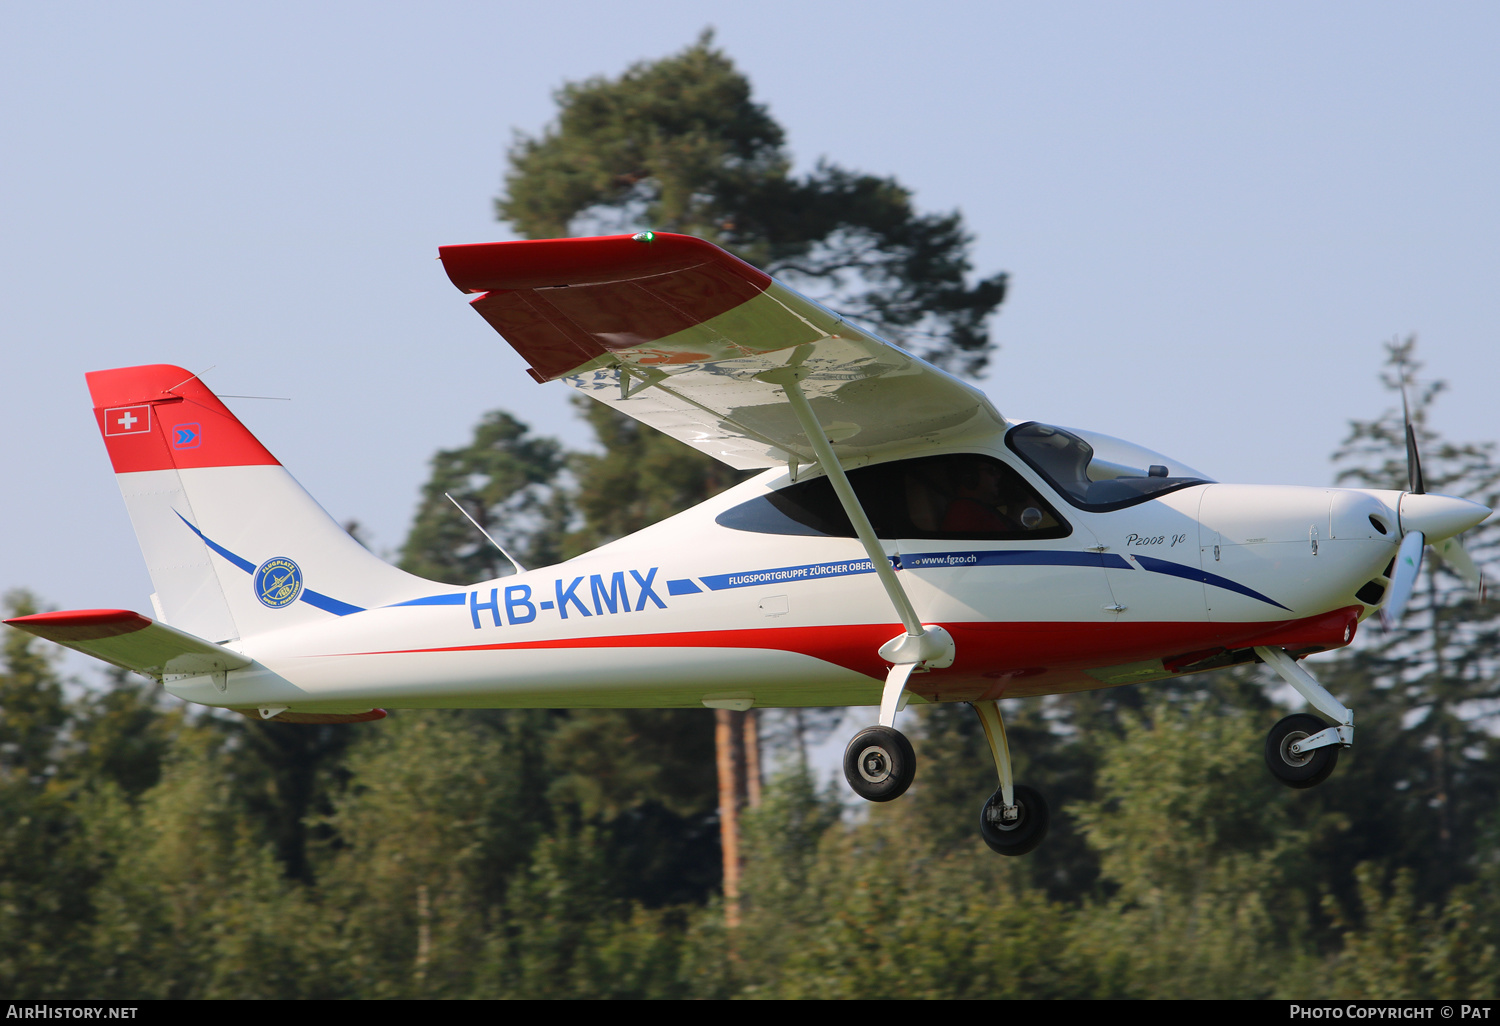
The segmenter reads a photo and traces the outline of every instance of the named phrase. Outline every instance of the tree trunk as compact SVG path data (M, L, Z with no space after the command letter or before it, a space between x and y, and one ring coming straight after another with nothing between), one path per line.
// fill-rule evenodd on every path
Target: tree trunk
M718 709L715 713L716 762L718 775L723 879L727 925L732 928L740 923L740 910L742 859L739 828L741 809L758 807L762 798L762 777L758 711L753 709L746 712Z
M740 867L738 816L740 804L739 798L743 776L738 741L735 719L740 715L726 709L716 709L715 713L716 725L715 731L723 869L723 887L727 926L733 930L740 922L739 896Z
M761 751L759 729L759 711L754 708L742 714L743 720L741 735L744 756L745 776L745 800L750 808L757 808L761 804L763 779L761 764Z

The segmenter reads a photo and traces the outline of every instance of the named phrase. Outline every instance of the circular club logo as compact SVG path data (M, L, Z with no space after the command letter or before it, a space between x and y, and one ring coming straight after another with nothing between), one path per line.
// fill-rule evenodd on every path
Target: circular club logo
M259 602L271 608L284 608L296 600L302 592L303 580L301 569L290 559L279 557L265 561L254 573L254 585Z

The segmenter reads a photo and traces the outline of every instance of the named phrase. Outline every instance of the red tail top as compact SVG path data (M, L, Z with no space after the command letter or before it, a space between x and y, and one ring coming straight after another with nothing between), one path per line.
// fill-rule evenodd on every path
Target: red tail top
M98 421L115 473L225 466L280 464L194 374L173 365L151 365L92 372L86 375Z

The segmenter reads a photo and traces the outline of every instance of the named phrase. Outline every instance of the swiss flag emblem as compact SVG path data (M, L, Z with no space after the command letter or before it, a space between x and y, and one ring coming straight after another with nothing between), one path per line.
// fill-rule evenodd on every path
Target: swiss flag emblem
M110 436L145 433L151 431L151 405L140 405L106 410L104 419L105 435Z

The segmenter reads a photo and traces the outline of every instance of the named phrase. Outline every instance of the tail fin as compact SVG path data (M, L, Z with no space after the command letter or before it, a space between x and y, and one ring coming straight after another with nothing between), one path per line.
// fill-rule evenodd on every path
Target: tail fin
M331 518L204 384L184 369L166 364L92 372L87 377L96 415L155 589L153 603L158 619L200 638L224 641L430 594L435 585L392 567L366 550Z

